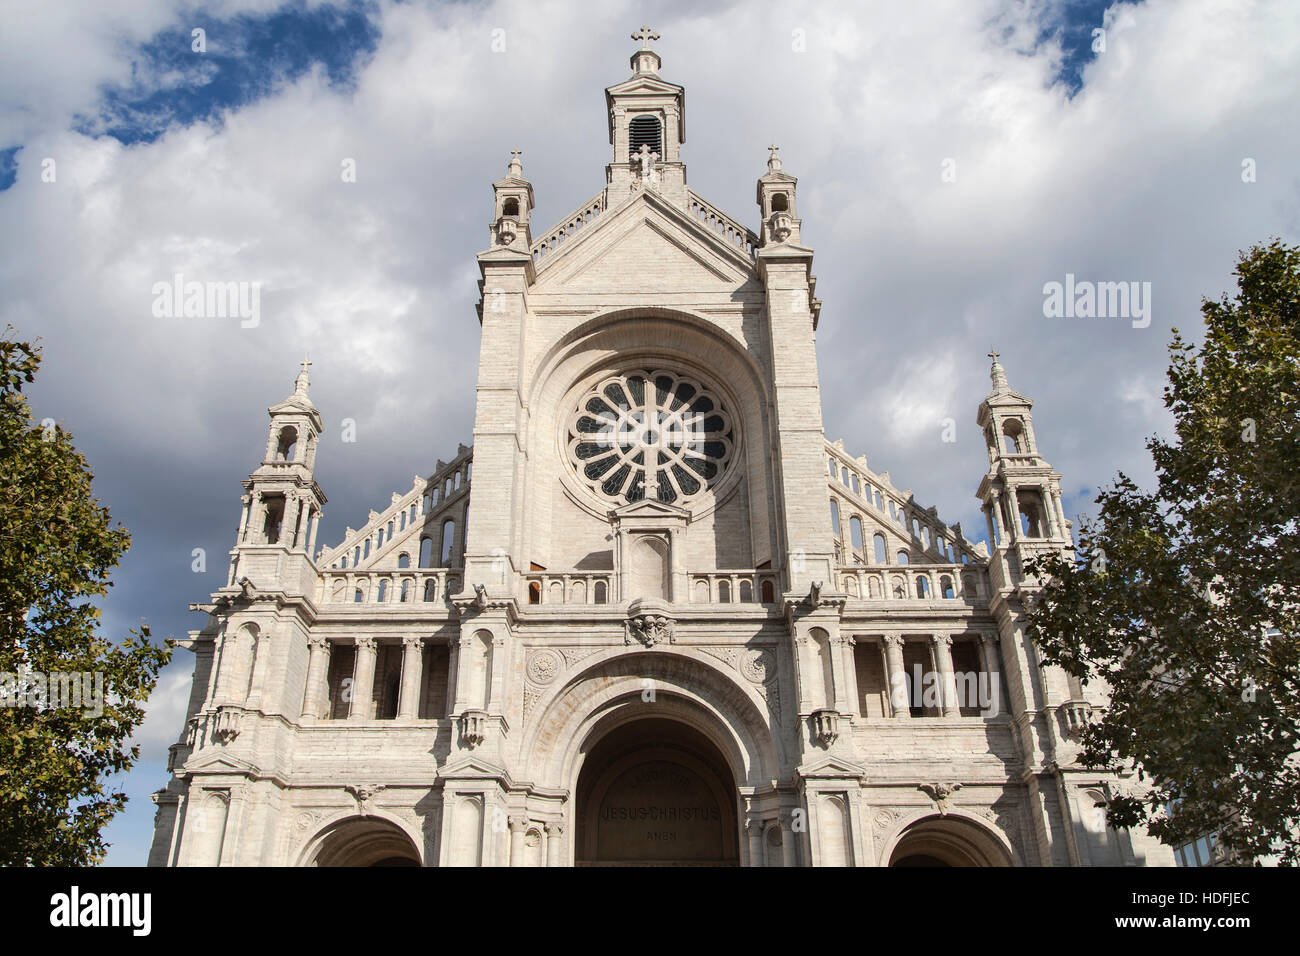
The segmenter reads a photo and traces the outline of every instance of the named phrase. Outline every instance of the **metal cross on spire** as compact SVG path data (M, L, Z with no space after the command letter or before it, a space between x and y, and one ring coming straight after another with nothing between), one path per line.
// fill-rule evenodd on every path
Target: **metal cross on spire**
M630 35L633 40L641 40L643 44L642 49L649 50L649 42L653 40L657 41L661 36L657 33L652 31L648 25L642 25L639 31Z
M308 369L312 364L308 356L300 364L301 370L295 381L295 393L306 394L308 383Z

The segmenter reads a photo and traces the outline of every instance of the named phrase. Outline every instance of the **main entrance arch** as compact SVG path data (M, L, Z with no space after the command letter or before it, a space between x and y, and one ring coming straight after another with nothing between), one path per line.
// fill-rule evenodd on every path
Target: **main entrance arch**
M410 836L394 823L375 816L347 817L328 827L309 842L302 856L303 865L321 867L396 867L421 866L420 854Z
M584 761L577 785L575 861L578 865L739 865L736 785L727 762L716 746L697 730L679 721L661 717L647 717L620 725L599 739Z
M994 867L1015 865L1008 849L983 826L972 821L951 815L925 817L909 825L900 835L889 856L889 867Z

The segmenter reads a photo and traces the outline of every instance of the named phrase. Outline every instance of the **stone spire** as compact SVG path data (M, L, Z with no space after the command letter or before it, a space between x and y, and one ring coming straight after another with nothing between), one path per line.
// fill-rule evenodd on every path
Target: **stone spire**
M294 395L310 402L308 397L309 377L308 369L311 365L309 358L305 358L300 364L301 369L295 380L295 388Z
M986 354L993 360L990 372L994 392L1002 392L1010 390L1005 371L998 360L1000 354L995 349Z
M511 158L509 164L509 175L514 178L521 179L523 178L522 164L520 158L521 150L513 149L511 152Z

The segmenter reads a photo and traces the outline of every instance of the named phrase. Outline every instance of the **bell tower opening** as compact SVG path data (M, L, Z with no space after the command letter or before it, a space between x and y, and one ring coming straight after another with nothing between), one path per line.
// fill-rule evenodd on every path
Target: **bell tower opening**
M703 734L682 722L649 716L621 726L599 740L585 759L577 787L575 863L580 866L674 865L679 866L734 866L740 864L735 781L722 753Z
M649 147L649 152L663 156L660 120L656 116L643 116L634 117L629 123L629 147L631 155L637 155L643 145Z

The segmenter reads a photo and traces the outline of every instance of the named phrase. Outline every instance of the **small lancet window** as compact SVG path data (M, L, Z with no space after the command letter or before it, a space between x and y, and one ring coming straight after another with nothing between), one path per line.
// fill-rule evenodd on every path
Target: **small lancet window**
M454 522L449 519L444 522L442 530L442 537L440 559L440 565L444 567L450 567L454 542L455 528Z

